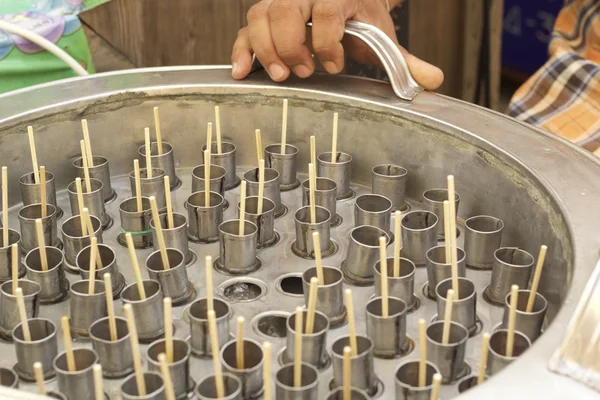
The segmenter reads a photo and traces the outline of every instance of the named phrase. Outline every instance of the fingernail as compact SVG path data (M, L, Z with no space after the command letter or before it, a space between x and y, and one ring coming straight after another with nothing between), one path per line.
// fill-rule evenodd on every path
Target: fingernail
M235 61L232 65L232 76L235 76L237 72L239 67L238 68L238 63L236 62Z
M269 66L268 70L270 75L272 79L276 80L280 80L283 76L285 73L284 69L279 65L275 63L274 63Z
M338 68L335 62L331 61L324 61L322 64L325 69L330 73L335 73L339 72Z
M309 76L311 72L309 68L306 66L301 64L293 67L294 74L301 78L305 78Z

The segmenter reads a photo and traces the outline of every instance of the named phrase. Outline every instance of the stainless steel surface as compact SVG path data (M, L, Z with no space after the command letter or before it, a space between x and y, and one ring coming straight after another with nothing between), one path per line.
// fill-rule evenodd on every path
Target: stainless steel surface
M194 393L199 400L219 400L217 394L215 380L215 375L208 375L203 378L196 387ZM234 375L227 373L223 373L223 380L225 392L225 397L221 398L220 400L242 400L241 380Z
M452 314L451 320L464 326L472 335L476 332L477 326L477 289L472 281L467 278L458 278L458 293L456 293L453 301ZM436 288L437 310L438 312L437 317L438 321L443 319L445 310L447 291L453 287L451 278L439 282Z
M359 226L351 230L349 234L349 243L346 257L341 266L342 271L346 279L360 285L369 285L373 284L374 276L374 272L372 267L379 258L379 237L386 235L388 245L390 241L386 232L376 227L370 226Z
M529 283L530 277L533 270L534 257L524 250L515 247L513 248L502 247L494 252L494 261L489 285L484 292L484 298L498 305L503 306L506 295L510 293L512 285L517 285L520 289L527 288Z
M279 368L275 376L275 398L279 400L318 400L319 373L315 367L306 363L302 363L300 371L300 386L294 387L294 363L283 365Z
M89 336L89 329L93 322L108 315L104 282L95 280L94 293L89 293L88 288L88 281L82 280L72 284L70 288L69 298L70 322L71 331L76 334L84 336Z
M121 222L121 229L122 235L128 232L132 234L134 246L139 249L144 249L150 247L152 244L152 238L150 228L151 212L149 199L146 197L142 197L142 207L141 211L138 211L135 197L131 197L123 200L119 206L119 210ZM120 241L121 246L127 246L124 237Z
M461 197L460 222L473 215L491 214L505 221L504 245L517 246L535 254L542 243L550 247L539 290L548 300L548 327L532 348L491 380L466 392L461 398L527 399L539 396L550 398L586 398L596 394L591 388L552 372L546 367L553 351L561 343L565 328L583 291L595 266L600 239L595 233L600 210L590 206L600 200L600 164L596 158L561 140L506 117L481 108L424 92L409 104L395 98L388 84L361 79L316 75L307 80L292 79L286 84L271 83L265 74L256 73L248 80L235 82L230 79L230 69L185 67L129 71L47 84L0 97L0 157L7 162L11 182L28 172L23 156L16 160L6 154L27 154L28 146L24 127L33 120L39 146L44 149L44 164L56 174L59 203L67 206L65 188L73 177L69 160L79 152L79 118L85 117L101 130L115 132L109 141L95 141L99 154L110 154L111 170L115 179L120 198L128 197L127 175L141 139L138 133L148 123L153 105L169 116L163 127L163 135L176 145L177 164L182 168L197 166L200 141L195 134L199 120L211 120L215 101L230 108L232 118L223 122L223 131L231 134L238 148L254 149L254 139L243 127L262 127L265 142L277 141L281 98L290 98L289 141L300 149L299 166L308 163L308 132L324 132L331 122L327 111L340 111L340 150L362 149L361 154L354 154L352 184L359 193L367 193L372 166L400 159L410 174L406 197L413 208L422 208L417 200L424 191L444 184L446 174L454 173ZM287 296L274 288L277 276L311 267L312 262L293 258L283 250L292 243L293 221L287 217L274 222L282 238L279 245L259 251L259 256L270 268L261 269L251 277L266 281L267 292L257 302L232 303L234 314L248 317L275 308L289 311L304 303L302 298ZM489 282L490 272L468 270L467 276L476 283L480 320L487 331L502 319L502 310L484 303L480 290ZM325 263L338 268L347 251L347 231L351 224L353 202L338 202L338 212L346 221L331 233L341 249ZM376 360L375 367L386 391L393 390L397 360ZM434 303L417 293L423 303L408 319L408 334L416 338L416 318L431 318L436 312ZM115 226L106 233L106 240L126 263L129 257L114 239L120 230ZM41 315L56 319L66 313L65 302L40 309ZM192 375L197 379L212 368L210 361L192 359ZM480 343L477 338L467 341L467 362L476 366ZM189 177L172 199L178 211L190 191ZM255 151L239 152L240 172L255 164ZM218 256L218 245L192 245L199 255ZM292 212L300 206L298 193L283 193L283 200ZM373 288L354 288L355 301L364 303L373 293ZM175 308L176 335L187 335L180 308ZM203 273L190 268L190 279L203 294ZM329 132L317 135L318 152L327 150ZM326 394L331 368L322 374L319 393ZM426 282L425 269L418 269L414 282L419 289ZM118 396L120 381L105 381L111 396ZM20 201L18 192L9 192L13 217ZM586 321L595 326L594 307L583 308ZM458 394L454 386L443 386L442 399ZM346 328L332 329L328 343L347 332ZM590 343L594 329L583 329L583 343ZM271 338L274 354L282 347L283 340ZM263 336L248 327L244 335L264 340ZM215 273L215 286L231 278ZM9 344L1 343L2 354L14 354ZM118 203L107 205L108 213L118 214ZM230 201L238 201L239 191L226 194ZM133 276L129 268L122 269L130 283ZM33 385L23 384L23 390L36 391ZM178 174L188 177L190 169L183 169ZM138 251L142 260L151 250ZM49 389L56 388L56 382L48 382ZM10 228L19 228L12 218ZM566 347L566 354L572 354L572 347ZM360 332L365 324L358 319ZM405 358L416 359L415 352Z
M444 321L437 321L428 326L426 331L427 349L427 360L437 366L442 377L442 382L446 384L454 382L468 374L469 368L465 363L466 344L469 336L467 329L462 325L451 321L449 332L449 338L448 343L444 344L442 338Z
M279 173L275 169L265 168L264 173L264 197L270 199L275 205L275 217L278 218L285 214L287 210L281 200L280 179ZM259 184L258 185L259 177L259 168L252 168L243 174L244 179L247 183L247 196L258 196Z
M377 392L378 386L378 379L374 367L373 341L369 337L362 335L356 335L357 345L357 355L351 355L350 362L351 377L352 387L365 391L368 395L372 396ZM344 357L343 352L344 347L350 346L350 339L348 335L337 338L333 343L331 349L332 358L333 380L330 386L333 388L343 386L343 361Z
M190 336L189 340L192 354L198 357L203 357L210 358L212 355L212 347L209 332L207 312L207 298L202 298L193 302L188 309L190 323L189 321ZM220 349L230 338L230 326L229 322L232 315L231 309L227 303L219 299L213 299L213 308L215 312L215 319Z
M148 178L148 171L145 167L140 169L140 178L141 196L149 198L154 196L156 201L158 210L161 211L166 209L165 187L164 180L165 172L164 170L152 167L152 177ZM131 196L136 197L137 193L135 181L135 173L133 170L129 175L131 190Z
M501 246L502 236L502 232L504 224L501 220L491 216L480 215L471 217L465 221L465 242L466 264L471 267L476 268L491 269L494 261L494 252Z
M373 352L376 357L387 358L397 358L409 351L409 343L406 334L406 324L407 304L401 299L394 297L388 297L388 315L383 317L382 308L382 297L376 297L367 303L365 312L366 316L366 329L367 335L373 342Z
M12 287L13 281L11 280L3 283L0 287L0 336L8 340L12 340L12 329L21 322L17 306L17 298L13 293ZM39 312L39 293L41 288L39 284L35 282L26 280L19 280L18 285L22 289L24 302L27 318L29 319L37 317Z
M46 246L46 252L48 265L48 269L44 271L41 265L39 248L34 249L28 253L24 260L27 272L27 278L39 284L41 288L39 294L39 299L42 304L48 304L60 301L64 298L67 293L69 287L69 283L65 277L64 258L63 254L58 248Z
M171 190L173 190L180 186L180 181L175 171L176 168L175 163L173 146L165 141L162 142L163 150L162 154L158 154L158 146L156 142L150 142L150 150L151 164L153 169L156 168L160 169L169 176ZM142 166L146 164L147 151L144 144L138 148L138 153L141 158L140 162Z
M144 280L143 284L146 296L145 300L141 301L136 282L126 287L121 294L121 300L123 304L131 304L140 341L145 342L149 342L154 340L164 334L164 320L158 316L164 315L163 306L163 293L158 282L154 280Z
M252 339L244 338L243 347L244 345L244 369L237 368L236 355L236 341L235 339L228 342L221 348L220 357L224 372L228 372L238 377L242 385L242 398L247 399L259 398L263 391L263 376L262 372L264 360L264 356L262 346L256 341Z
M152 252L146 260L146 270L150 279L159 282L164 297L170 297L174 305L181 304L190 300L195 296L196 291L188 278L184 255L179 250L167 247L166 251L169 264L168 270L163 263L160 250Z
M91 189L88 190L86 183L82 180L82 189L83 207L87 207L90 215L96 217L101 221L104 228L108 227L109 223L113 223L111 217L106 213L103 195L103 184L100 180L94 179L90 179L90 183ZM79 215L80 207L77 194L76 183L72 182L67 188L69 196L71 213L74 217Z
M416 268L413 262L403 257L400 258L400 273L398 277L394 277L393 272L393 268L394 258L390 256L387 260L388 275L387 283L389 296L395 297L404 301L409 311L418 306L417 302L417 298L414 293ZM374 275L374 288L375 296L381 296L382 290L381 265L379 260L374 265L373 269Z
M239 220L233 219L223 222L219 227L219 245L220 243L219 257L214 261L217 268L228 274L246 274L254 271L261 266L261 262L256 258L257 237L258 229L252 222L244 221L244 231L243 235L239 235Z
M425 386L421 387L419 385L419 361L403 361L396 370L394 375L395 381L395 400L430 400L433 380L433 375L441 372L434 364L429 361L426 362L425 372L426 372Z
M53 367L53 361L58 352L57 347L57 333L56 326L51 320L44 318L35 318L28 321L32 341L25 341L21 324L17 325L13 331L13 339L15 344L14 353L16 356L16 363L13 368L22 380L35 381L33 365L36 361L42 363L42 372L45 379L49 379L55 376L55 371Z
M280 187L281 191L291 190L295 188L299 185L299 181L297 179L297 157L299 150L294 146L287 144L285 146L285 153L281 154L281 144L279 143L265 147L264 152L265 168L275 169L279 173Z
M187 341L180 339L174 339L172 344L173 346L173 362L167 364L168 366L176 398L179 399L184 399L188 397L188 393L194 389L195 383L190 376L190 362L191 348ZM159 354L166 353L166 344L164 338L154 342L147 348L146 359L148 363L148 369L153 372L160 373L160 364L158 360Z
M536 293L533 307L531 312L527 312L526 309L531 290L519 290L516 310L515 315L515 329L520 332L526 335L532 343L541 335L548 304L546 300L540 293ZM507 329L510 310L510 302L511 294L509 293L505 300L504 313L501 326L503 329Z
M12 250L11 246L16 243L19 248L17 255L18 261L18 274L20 278L25 272L24 267L21 261L21 252L20 248L21 244L21 237L18 231L9 228L8 233L8 244L3 243L3 236L0 234L0 281L11 280L12 271Z
M390 233L391 214L393 207L392 202L387 198L383 196L375 194L368 194L364 195L361 195L356 198L354 213L354 218L355 226L369 225L374 226L388 233L391 238L391 243L394 240L393 233Z
M178 250L184 255L186 264L189 264L195 261L196 255L189 249L187 220L184 214L173 213L173 228L168 228L167 215L165 213L159 215L159 219L162 233L166 248L173 248ZM153 218L150 222L151 229L152 229L153 245L154 251L159 250L158 241L156 234L156 224Z
M146 389L146 395L139 395L137 388L136 377L132 374L122 383L120 395L125 400L166 400L165 389L162 377L161 375L155 372L144 372L144 378Z
M246 197L245 210L245 218L256 226L258 230L257 235L257 248L268 247L275 244L278 240L279 236L274 230L275 216L275 204L270 200L266 198L263 198L263 207L262 212L260 215L256 213L258 208L258 197L256 196ZM237 217L239 220L240 203L238 202L237 206L238 212Z
M24 206L41 203L41 183L35 183L33 171L22 175L19 181L21 192L21 199ZM46 203L57 207L56 188L56 181L53 173L46 171L45 175L46 185ZM61 209L57 208L57 218L61 217L63 213Z
M101 259L103 268L99 268L96 264L95 277L96 280L104 280L104 273L110 273L113 293L114 297L117 299L125 284L124 276L119 271L119 267L117 263L116 252L110 247L103 244L98 244L98 253ZM87 246L78 253L76 264L82 279L87 280L90 276L90 260L91 246Z
M230 190L238 186L242 180L237 176L236 153L236 145L227 141L222 141L222 151L219 155L218 150L217 143L214 141L211 145L211 163L223 167L227 172L225 182L225 190ZM203 155L207 148L206 144L200 148ZM203 156L202 159L200 164L203 165Z
M96 399L94 391L90 389L94 387L93 365L99 361L98 356L94 350L87 348L73 348L73 354L75 365L75 371L70 371L67 366L67 357L65 352L60 353L53 361L53 366L56 372L59 391L63 394L70 400L76 399L87 400L92 400Z
M219 227L223 221L224 203L224 198L216 192L210 192L209 205L205 206L205 191L191 193L186 202L186 206L188 214L188 233L190 241L201 243L212 243L219 240Z
M386 197L392 202L393 210L404 211L406 208L406 203L405 199L406 193L406 187L408 179L408 172L405 168L391 164L381 164L373 167L371 180L372 192Z
M77 262L77 258L80 251L86 247L90 246L91 240L89 234L85 235L82 235L81 222L81 217L77 216L73 216L64 221L64 222L61 226L61 236L62 238L65 261L67 267L70 272L78 273ZM94 216L90 216L93 230L94 230L93 235L98 239L98 243L102 243L102 224L98 218Z
M90 336L92 347L98 355L104 376L108 378L120 378L128 375L133 372L133 358L131 350L130 338L126 319L121 317L115 317L116 333L116 340L112 340L110 334L108 318L101 318L94 322L90 327Z
M59 247L59 242L57 235L57 217L56 212L57 208L51 204L47 204L47 217L41 217L41 204L31 204L20 209L18 213L21 237L20 249L23 255L28 253L39 246L36 231L35 219L41 219L42 223L42 227L45 245L48 246Z
M107 158L100 156L93 156L93 166L88 167L89 177L100 180L103 185L102 190L104 201L107 202L114 200L116 193L113 189L111 183L111 178L109 164ZM77 157L72 163L75 170L75 177L79 177L83 180L85 176L84 170L82 166L82 157Z
M333 180L327 178L319 177L316 180L316 184L314 196L315 196L315 205L326 208L331 213L330 223L333 228L341 224L341 219L337 212L337 198L336 200L337 186ZM310 205L310 197L309 192L310 186L308 179L302 182L302 206Z
M226 184L227 176L227 171L225 168L218 165L211 165L209 172L209 191L219 193L224 199L225 197ZM192 170L192 193L204 191L205 187L205 165L200 165ZM228 203L225 199L224 210L228 207Z
M411 260L415 265L420 266L424 265L426 261L426 254L428 250L437 245L437 227L442 221L438 219L434 213L427 211L418 210L411 211L402 216L401 228L402 230L402 244L403 256Z
M497 330L491 335L488 347L488 357L486 369L486 374L491 377L496 375L499 373L510 364L516 361L531 345L531 343L527 337L519 331L515 331L513 347L513 355L510 357L506 356L506 347L508 332L504 329Z
M426 265L428 282L427 283L427 294L429 298L436 299L435 290L439 282L452 277L451 263L446 259L445 250L445 245L433 247L426 252ZM457 267L458 277L466 277L465 252L461 249L457 247Z
M302 344L302 348L301 359L303 363L307 363L322 371L328 367L331 361L327 349L327 337L330 326L328 318L326 315L318 311L315 312L313 331L311 334L306 333L307 311L302 311L303 315L302 320L303 321L301 338ZM295 318L297 313L291 313L286 320L286 346L284 351L280 360L280 364L287 364L295 361L295 343L297 339Z
M343 276L341 272L338 268L323 266L323 277L324 285L319 285L317 289L317 301L316 310L322 312L329 318L330 326L335 327L343 323L346 317L346 308L344 304L343 291ZM313 277L317 277L317 272L315 267L310 267L302 275L302 282L305 304L307 305L308 301L310 281Z
M341 152L337 152L334 163L332 160L332 156L330 151L325 153L322 153L317 156L317 176L320 177L327 178L335 182L337 187L336 194L337 199L340 200L351 198L354 194L350 186L351 185L352 165L352 157L349 153Z
M435 188L426 190L423 194L423 207L424 209L433 213L437 216L438 222L436 227L438 240L445 240L443 202L449 199L448 190L446 189ZM460 200L460 195L455 192L455 216L458 215Z
M315 259L315 249L313 235L315 232L319 234L319 243L322 257L328 257L335 251L335 247L330 238L330 225L331 215L327 209L319 206L315 206L315 223L311 223L310 210L310 206L303 206L296 211L294 215L296 238L291 247L295 254L301 257Z

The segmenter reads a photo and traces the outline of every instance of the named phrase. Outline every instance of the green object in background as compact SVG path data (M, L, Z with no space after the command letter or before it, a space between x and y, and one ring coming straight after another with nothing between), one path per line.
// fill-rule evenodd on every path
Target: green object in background
M86 36L77 14L83 11L105 3L110 0L9 0L0 2L0 19L32 31L54 43L72 57L91 74L95 72ZM38 46L17 36L0 31L0 93L55 80L77 76L65 63L53 54L42 49Z

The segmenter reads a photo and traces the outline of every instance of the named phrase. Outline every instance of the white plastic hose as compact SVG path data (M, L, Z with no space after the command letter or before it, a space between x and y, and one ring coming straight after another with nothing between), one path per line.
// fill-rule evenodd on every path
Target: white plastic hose
M2 20L0 20L0 30L16 35L20 36L40 46L51 53L55 55L67 64L74 72L80 76L90 75L77 61L56 45L45 38L33 32Z

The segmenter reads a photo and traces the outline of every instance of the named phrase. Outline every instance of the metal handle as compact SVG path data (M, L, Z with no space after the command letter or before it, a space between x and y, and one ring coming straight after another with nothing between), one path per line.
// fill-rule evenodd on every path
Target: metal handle
M423 88L414 79L411 74L405 59L396 44L380 29L372 25L356 21L346 21L345 28L345 33L353 36L363 41L376 55L385 69L395 94L402 99L412 101ZM262 67L256 58L254 58L252 72ZM307 26L312 28L312 22L308 22Z

